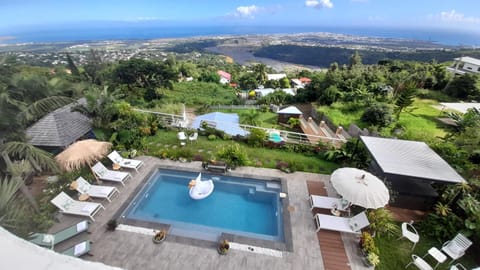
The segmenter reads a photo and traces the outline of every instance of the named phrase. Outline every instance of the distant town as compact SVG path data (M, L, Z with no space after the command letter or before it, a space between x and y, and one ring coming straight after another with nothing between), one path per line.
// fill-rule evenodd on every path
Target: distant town
M301 34L248 35L238 36L215 36L167 39L145 40L119 40L42 43L0 44L0 56L14 56L17 62L33 65L46 66L66 65L67 61L66 53L68 53L77 64L83 65L88 63L91 50L96 50L104 62L113 62L135 58L164 60L170 55L174 55L179 59L190 60L201 59L203 53L218 54L228 56L241 65L249 65L260 62L264 63L278 70L296 66L292 63L254 56L254 51L267 46L288 45L305 47L334 48L339 48L351 50L410 53L418 51L454 51L462 48L437 44L432 42L403 39L381 38L328 33L303 33ZM318 68L321 66L309 65L301 65L296 68Z

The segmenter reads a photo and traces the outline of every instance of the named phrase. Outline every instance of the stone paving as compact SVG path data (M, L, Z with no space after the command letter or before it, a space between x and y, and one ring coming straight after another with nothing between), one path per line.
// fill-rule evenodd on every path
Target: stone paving
M165 242L158 244L152 243L152 236L136 233L118 230L111 232L106 230L106 224L119 210L126 203L130 200L133 193L150 173L152 169L158 166L165 166L182 167L188 169L203 170L200 162L181 163L168 160L162 160L152 157L138 157L147 164L137 173L132 172L133 179L128 181L125 187L119 186L120 194L113 197L112 202L94 200L103 203L106 209L95 216L95 221L91 225L89 234L82 234L56 246L55 250L61 251L85 239L93 241L91 252L92 256L83 256L85 260L96 261L126 269L219 269L324 269L318 240L316 236L312 214L309 209L308 196L306 181L324 181L329 194L333 193L328 183L329 176L317 174L300 172L289 174L273 169L246 167L240 167L233 171L233 175L265 176L285 179L287 184L293 251L281 251L282 257L259 254L245 250L231 249L227 255L219 255L216 250L217 243L191 240L168 236ZM355 253L355 239L351 236L344 236L345 242L353 246L345 248L353 270L363 269L360 260ZM54 232L84 219L76 216L66 215L60 215L59 220L50 230ZM115 185L114 183L105 181L103 185Z

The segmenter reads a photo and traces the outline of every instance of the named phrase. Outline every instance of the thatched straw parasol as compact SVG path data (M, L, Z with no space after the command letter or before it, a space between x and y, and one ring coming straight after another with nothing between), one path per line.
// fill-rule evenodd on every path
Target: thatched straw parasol
M111 143L107 142L99 141L92 139L89 139L76 142L71 145L62 152L55 157L60 166L67 171L72 171L80 168L86 165L90 165L94 162L104 157L108 152L112 145Z

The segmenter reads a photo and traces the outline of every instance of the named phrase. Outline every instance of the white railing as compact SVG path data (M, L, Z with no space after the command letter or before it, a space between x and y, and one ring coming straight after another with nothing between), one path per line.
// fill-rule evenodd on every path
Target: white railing
M186 128L188 125L188 120L186 116L185 110L184 109L183 115L179 115L164 113L146 110L140 109L134 109L134 111L145 113L153 114L156 115L163 124L177 127Z
M249 132L253 129L257 129L264 130L268 134L269 132L276 131L280 133L280 137L287 143L304 144L312 145L313 144L317 144L318 142L329 143L336 147L340 146L348 140L342 138L332 137L317 135L313 135L283 130L240 124L238 124L240 128L244 129L244 130ZM138 112L154 114L163 122L163 124L181 128L190 128L193 119L188 119L184 111L183 115L179 115L163 113L158 112L139 109L133 109ZM218 123L221 123L221 121L214 121Z

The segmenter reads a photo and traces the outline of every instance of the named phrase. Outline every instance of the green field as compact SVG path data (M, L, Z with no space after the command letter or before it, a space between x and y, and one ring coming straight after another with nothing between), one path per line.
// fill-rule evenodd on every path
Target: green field
M433 106L439 106L438 101L425 99L416 99L412 106L407 108L400 116L400 120L381 130L381 134L388 137L392 136L393 132L398 126L402 127L403 132L397 135L393 135L404 139L426 141L430 141L434 140L438 137L442 137L446 135L446 131L444 127L436 118L441 116L441 111ZM323 113L336 125L340 125L346 128L353 123L362 128L368 127L368 125L360 120L363 112L363 108L356 110L350 110L347 105L340 103L335 103L330 106L323 106L319 107L318 111Z

